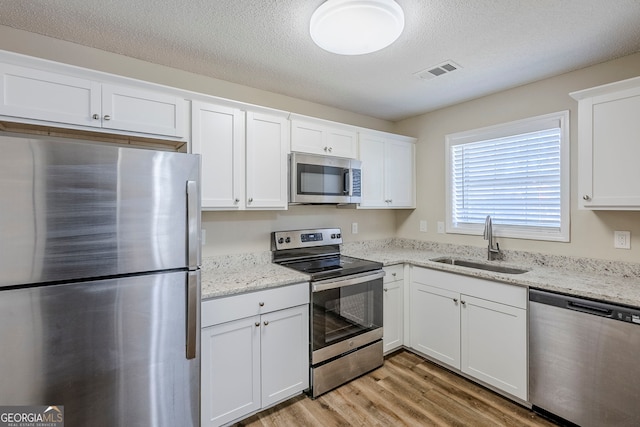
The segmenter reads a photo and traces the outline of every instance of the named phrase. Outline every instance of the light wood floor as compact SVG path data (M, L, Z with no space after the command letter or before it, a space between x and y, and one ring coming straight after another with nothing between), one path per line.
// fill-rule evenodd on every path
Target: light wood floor
M506 426L555 426L529 410L407 351L401 351L387 357L384 366L313 400L305 396L300 396L261 412L237 424L236 427L287 426L318 426L327 427L368 426L485 426L489 427Z

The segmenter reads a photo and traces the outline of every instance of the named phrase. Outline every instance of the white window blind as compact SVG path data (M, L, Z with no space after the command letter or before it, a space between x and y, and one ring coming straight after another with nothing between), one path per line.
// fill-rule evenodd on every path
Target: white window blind
M510 237L541 238L549 240L568 240L568 205L566 201L567 175L564 170L565 161L563 153L565 142L563 121L556 116L551 121L546 115L543 120L537 118L493 128L448 136L448 202L449 208L448 231L477 234L487 215L491 215L496 230L501 229L500 235Z

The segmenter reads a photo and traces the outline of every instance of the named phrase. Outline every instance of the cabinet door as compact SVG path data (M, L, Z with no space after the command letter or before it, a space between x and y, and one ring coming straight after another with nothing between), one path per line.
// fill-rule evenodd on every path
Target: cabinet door
M202 426L219 426L258 410L261 406L260 387L260 316L255 316L201 329L201 355L201 405Z
M0 64L0 114L14 117L84 126L101 127L100 85L89 80L7 64ZM93 120L93 114L98 118Z
M461 295L462 306L461 313L461 341L462 353L461 370L466 373L484 382L522 399L527 400L527 328L526 310L473 297Z
M390 206L395 207L411 208L415 206L414 144L401 142L390 140L385 143L385 168L384 172L385 180L385 191L386 197Z
M326 154L325 135L324 130L322 127L315 124L297 120L291 120L291 149L292 151L316 154Z
M287 157L290 140L289 125L287 118L271 115L247 112L246 159L246 207L260 209L287 209L288 205Z
M201 193L203 209L236 209L243 205L244 195L244 113L238 109L194 101L192 105L192 153L201 154Z
M640 209L640 189L637 184L640 180L640 170L637 166L637 160L640 156L640 145L637 141L640 134L640 87L628 90L581 100L579 107L579 207L595 209L623 209L636 210Z
M334 156L349 158L357 158L357 132L343 129L327 127L326 130L326 144L328 148L328 154Z
M460 320L459 297L458 293L414 282L411 286L410 294L410 327L411 341L410 346L417 351L429 356L443 363L458 369L460 365Z
M185 100L172 95L128 87L102 84L102 128L145 133L175 137L183 137L186 105Z
M330 123L326 124L316 123L298 120L295 119L291 121L291 151L350 158L357 158L357 134L355 130L351 130L338 126L332 127Z
M383 328L384 332L383 339L383 349L385 353L397 349L403 345L403 280L395 280L384 283L383 306Z
M360 134L359 146L360 150L360 159L362 162L362 196L360 204L361 207L387 207L385 195L385 142L381 139Z
M262 371L262 406L266 407L299 393L309 387L309 306L307 304L262 315L261 335Z

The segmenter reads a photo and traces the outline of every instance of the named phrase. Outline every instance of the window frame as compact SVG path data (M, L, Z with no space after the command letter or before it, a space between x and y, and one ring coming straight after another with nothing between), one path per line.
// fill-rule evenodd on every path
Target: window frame
M453 168L451 151L453 146L517 135L556 127L560 127L560 229L549 230L543 227L507 225L494 222L493 226L494 236L498 237L549 241L570 242L570 135L569 110L561 111L471 130L449 134L445 136L445 172L446 234L483 235L484 224L474 223L454 224L453 218L452 181L452 172Z

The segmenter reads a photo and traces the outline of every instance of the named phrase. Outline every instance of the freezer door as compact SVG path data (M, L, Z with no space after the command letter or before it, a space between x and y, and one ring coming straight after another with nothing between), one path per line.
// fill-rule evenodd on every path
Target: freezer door
M191 267L199 266L199 249L200 217L193 212L199 212L199 178L200 158L196 155L121 147L53 138L43 139L2 135L0 141L0 196L3 205L0 214L0 286L60 281Z
M197 281L195 291L199 292L199 271L141 275L127 278L0 291L0 402L4 405L64 405L65 427L108 427L119 426L190 427L199 425L200 338L198 333L194 358L187 358L188 304L189 285ZM196 306L196 321L199 326L199 311Z

